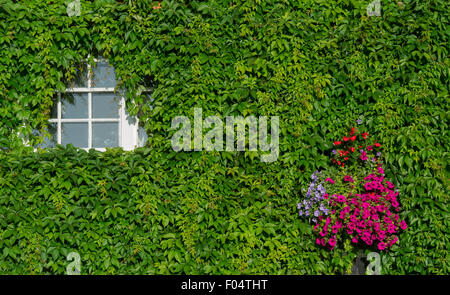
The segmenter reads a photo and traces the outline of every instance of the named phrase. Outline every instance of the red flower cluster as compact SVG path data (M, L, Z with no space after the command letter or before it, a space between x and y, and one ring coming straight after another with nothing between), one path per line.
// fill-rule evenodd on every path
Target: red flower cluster
M362 161L366 161L369 159L367 155L367 151L372 151L370 152L376 153L376 156L372 157L373 161L377 161L381 154L379 151L381 146L382 145L376 142L372 144L367 145L366 139L370 136L367 132L358 133L353 126L348 135L343 137L341 141L334 141L334 146L337 148L332 152L337 157L332 158L332 162L339 166L343 167L347 164L348 165L351 159L359 159ZM359 158L358 153L354 153L359 150L361 154Z
M365 177L364 192L356 194L349 193L345 196L340 194L334 194L326 197L331 210L330 215L325 218L321 216L313 229L320 235L316 240L317 244L333 249L338 241L338 237L343 237L347 236L353 243L362 243L370 246L375 244L379 250L384 250L391 247L398 241L397 233L401 230L405 230L407 226L405 221L400 219L398 214L399 210L399 204L397 198L399 192L394 192L394 185L384 179L384 171L379 163L377 171ZM345 175L346 181L350 179L348 175Z

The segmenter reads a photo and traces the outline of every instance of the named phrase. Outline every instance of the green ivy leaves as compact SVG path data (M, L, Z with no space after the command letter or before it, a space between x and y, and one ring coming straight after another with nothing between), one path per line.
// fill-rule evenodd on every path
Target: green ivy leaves
M400 189L409 227L400 246L385 258L384 273L448 273L449 267L445 246L448 242L448 102L448 1L382 2L382 17L368 17L365 12L368 1L236 1L162 1L161 9L153 10L150 1L82 1L81 16L69 17L66 12L66 1L22 1L0 0L0 205L0 250L0 269L0 273L64 273L66 252L79 251L85 273L281 273L294 274L347 272L354 256L319 250L310 240L308 230L296 216L295 207L305 183L314 170L328 166L323 155L331 150L329 144L361 118L386 148L387 175ZM103 153L79 151L71 147L33 153L23 145L23 137L35 144L31 129L45 129L56 90L61 91L71 82L79 63L88 56L103 55L114 65L121 88L126 89L127 108L132 115L137 115L149 134L149 146L129 154L117 149ZM207 115L260 115L280 117L280 158L268 166L255 161L250 153L174 153L170 146L170 122L175 116L190 115L193 107L201 107ZM152 99L144 90L152 87Z

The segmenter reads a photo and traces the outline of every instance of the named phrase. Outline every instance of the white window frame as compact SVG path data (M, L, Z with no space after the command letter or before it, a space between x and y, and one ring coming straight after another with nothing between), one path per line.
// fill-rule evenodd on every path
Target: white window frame
M97 122L118 122L119 124L118 136L119 140L119 146L124 150L132 150L138 146L139 144L138 134L139 122L137 117L131 117L126 110L125 101L125 97L120 95L119 108L119 118L116 119L92 118L92 93L115 93L115 87L92 87L92 80L91 65L87 63L88 76L87 77L88 87L83 87L67 88L65 93L88 93L88 118L74 119L62 119L62 110L61 93L58 91L57 108L57 118L49 118L48 123L57 123L57 143L62 144L62 123L88 123L88 148L79 148L86 150L94 149L100 151L106 151L106 148L96 148L92 147L92 123ZM101 62L109 62L105 59L94 59L94 63Z

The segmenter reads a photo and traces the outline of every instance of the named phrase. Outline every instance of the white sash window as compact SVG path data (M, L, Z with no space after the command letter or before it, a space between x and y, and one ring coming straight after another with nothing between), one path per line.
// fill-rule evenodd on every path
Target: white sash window
M140 137L145 136L139 128L137 118L130 117L126 111L124 96L118 93L114 93L116 82L114 69L104 59L96 59L96 66L92 68L88 65L79 74L71 87L67 89L65 93L59 93L52 110L48 128L51 138L45 138L43 143L38 147L53 147L57 144L67 145L72 144L77 147L87 149L94 148L103 152L107 147L121 147L125 150L131 150L142 145L144 140L137 135L139 130Z

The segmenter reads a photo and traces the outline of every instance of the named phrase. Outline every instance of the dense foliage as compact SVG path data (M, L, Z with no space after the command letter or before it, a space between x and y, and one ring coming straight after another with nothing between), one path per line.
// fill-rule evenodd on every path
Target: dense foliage
M347 273L357 252L351 247L330 252L314 243L310 226L298 218L296 206L312 172L332 165L326 160L333 147L332 142L360 119L366 122L369 134L375 133L383 147L386 176L401 193L402 218L409 227L387 254L382 253L382 273L449 273L448 154L449 2L445 0L382 1L382 15L369 17L365 11L369 1L355 0L332 1L324 0L288 1L263 0L162 1L160 10L150 1L81 1L81 15L68 17L64 0L0 0L0 148L0 265L0 273L65 273L67 253L74 251L81 255L82 273ZM32 129L44 129L56 91L64 91L83 59L99 55L106 56L115 67L121 88L126 89L128 111L139 118L149 134L148 146L133 152L114 150L104 153L79 151L70 147L34 153L23 145L23 136L33 144ZM192 117L193 107L202 107L204 115L280 116L280 155L277 162L261 164L256 152L173 152L170 147L171 119L182 114ZM149 87L153 88L152 107L142 91Z

